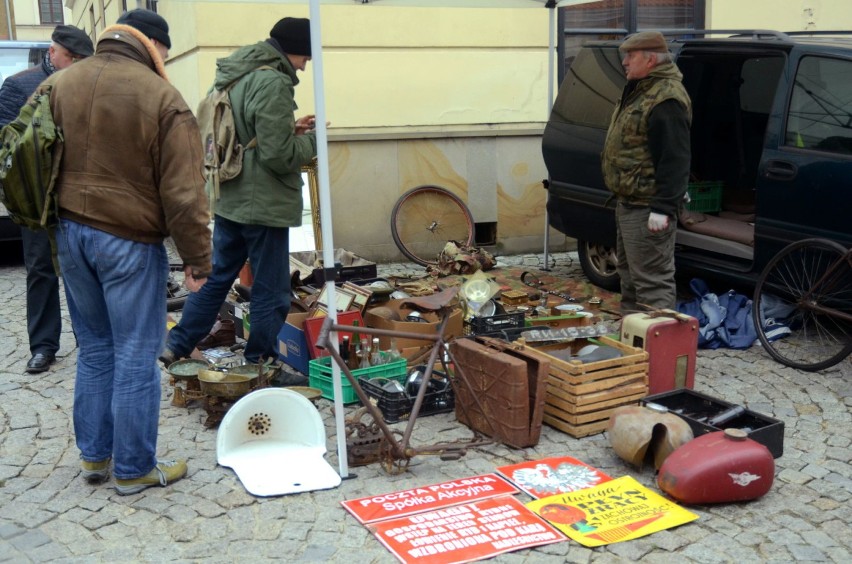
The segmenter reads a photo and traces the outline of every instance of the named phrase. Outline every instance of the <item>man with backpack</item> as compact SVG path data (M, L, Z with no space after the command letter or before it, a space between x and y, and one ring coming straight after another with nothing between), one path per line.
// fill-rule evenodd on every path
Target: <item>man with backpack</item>
M158 460L157 445L162 376L156 360L165 339L168 259L163 239L170 234L184 263L187 289L197 292L212 269L208 206L201 172L203 160L197 121L178 90L167 81L164 63L171 45L167 20L150 10L136 9L126 12L100 35L95 55L48 79L37 91L52 88L50 102L54 122L64 131L65 143L56 184L60 222L57 232L58 254L78 346L73 415L76 443L81 452L83 477L92 482L108 478L112 461L116 492L122 495L134 494L152 486L164 486L181 478L188 472L185 460Z
M251 331L245 350L245 360L254 363L277 356L277 335L285 320L290 306L289 228L302 225L302 166L310 163L316 154L313 115L295 119L294 87L299 81L297 74L311 59L310 20L287 17L277 22L266 40L239 49L229 56L218 60L214 89L228 89L238 141L245 147L241 174L220 184L218 199L214 196L213 272L202 289L188 298L180 321L169 333L167 345L159 359L166 365L190 354L194 347L211 329L230 288L248 258L254 278L251 297Z
M25 371L32 374L46 372L54 361L60 343L61 321L58 278L54 269L47 231L34 231L22 226L21 233L27 277L27 326L31 356ZM85 32L73 26L59 25L53 30L52 43L40 64L20 72L7 78L0 89L0 126L4 126L14 120L23 106L39 84L55 72L93 54L94 50L93 44Z

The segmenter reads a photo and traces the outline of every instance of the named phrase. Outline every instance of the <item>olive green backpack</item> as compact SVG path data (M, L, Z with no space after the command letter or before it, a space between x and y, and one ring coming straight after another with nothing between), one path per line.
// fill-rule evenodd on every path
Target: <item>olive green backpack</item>
M50 103L51 86L47 86L30 98L20 111L18 117L0 130L0 199L14 222L30 230L48 230L55 271L59 273L55 236L55 231L58 224L58 204L54 188L64 147L64 139L61 129L54 124Z
M52 230L58 223L57 203L54 188L63 149L64 140L61 129L56 126L53 120L50 105L50 86L43 91L37 91L22 108L17 118L0 130L0 199L14 222L32 230Z
M221 183L237 177L242 171L244 151L253 148L257 145L257 139L253 138L244 146L239 142L229 93L239 79L232 82L220 90L213 88L199 104L197 112L197 119L204 149L204 166L206 181L206 187L212 211L219 198ZM272 66L264 65L250 71L263 70L274 70Z

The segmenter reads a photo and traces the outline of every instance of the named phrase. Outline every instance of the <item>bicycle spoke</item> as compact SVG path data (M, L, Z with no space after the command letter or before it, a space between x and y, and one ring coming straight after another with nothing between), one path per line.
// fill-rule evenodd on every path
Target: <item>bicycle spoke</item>
M415 262L422 265L436 264L439 254L449 240L457 241L464 245L473 244L473 220L465 204L454 194L445 189L433 186L421 186L407 192L397 201L392 212L391 225L393 240L404 255Z
M807 240L792 244L786 248L768 264L755 290L755 322L761 342L772 357L786 365L806 370L819 370L833 365L841 361L852 352L852 268L849 261L849 253L841 247L829 241ZM774 320L776 324L763 326L763 312L774 312L779 318Z

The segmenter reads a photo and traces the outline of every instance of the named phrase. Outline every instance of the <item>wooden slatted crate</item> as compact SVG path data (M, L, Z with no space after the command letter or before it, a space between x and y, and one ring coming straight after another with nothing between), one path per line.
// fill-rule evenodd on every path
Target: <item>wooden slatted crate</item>
M525 346L525 350L550 362L543 422L570 435L578 438L601 432L606 429L610 415L618 406L635 404L648 393L648 353L641 349L629 346L608 337L602 337L582 343L576 343L571 347L574 351L582 344L594 343L615 347L623 353L621 357L593 362L583 363L577 360L566 361L547 353L565 347L565 345L547 345L540 347Z

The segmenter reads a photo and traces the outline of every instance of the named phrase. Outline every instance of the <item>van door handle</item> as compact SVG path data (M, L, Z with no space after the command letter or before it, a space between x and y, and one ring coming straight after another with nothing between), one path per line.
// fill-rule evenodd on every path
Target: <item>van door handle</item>
M797 166L790 162L779 160L772 160L767 162L764 169L764 176L768 178L783 180L790 180L796 177L797 171Z

